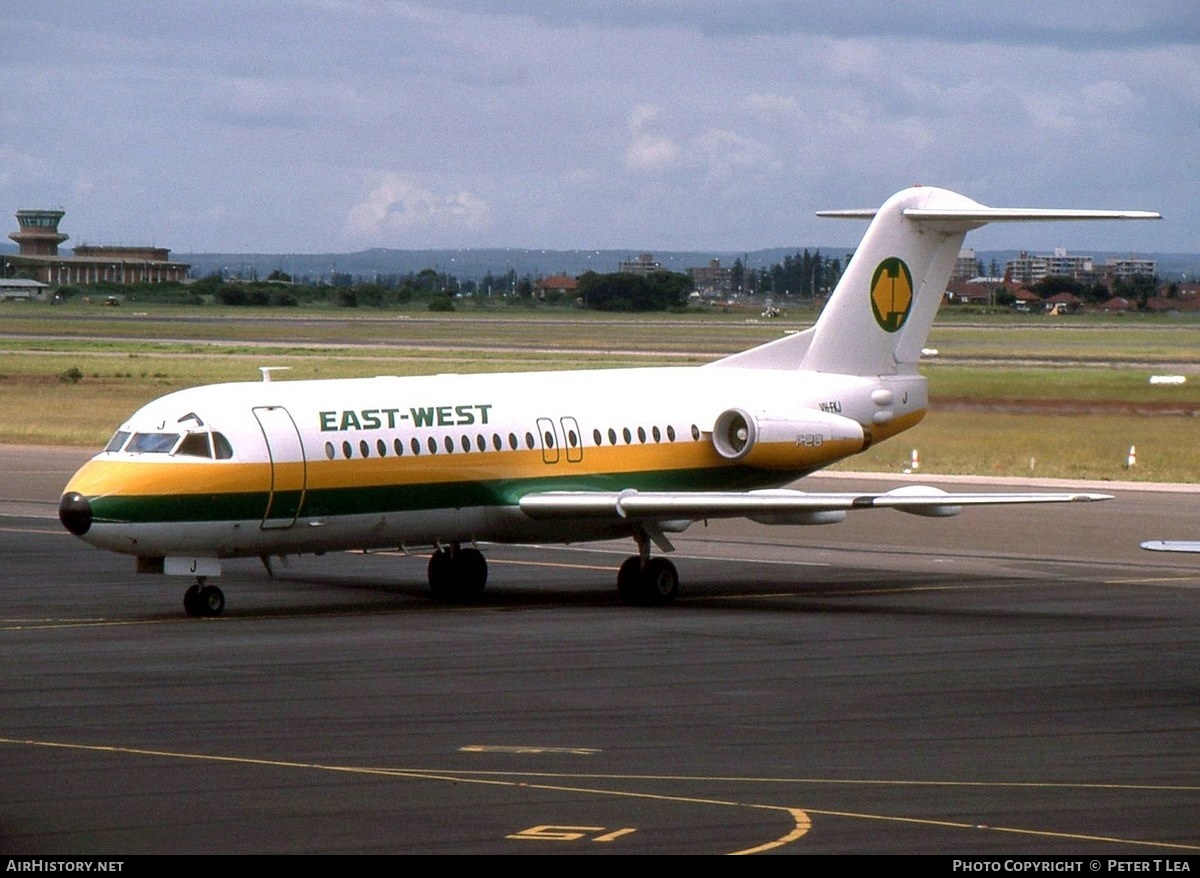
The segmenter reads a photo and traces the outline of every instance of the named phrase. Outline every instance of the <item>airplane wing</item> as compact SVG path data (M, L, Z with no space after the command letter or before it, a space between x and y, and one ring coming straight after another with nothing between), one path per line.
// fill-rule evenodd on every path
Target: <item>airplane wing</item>
M1152 551L1187 553L1200 553L1200 541L1167 541L1157 540L1155 541L1148 541L1141 543L1141 548Z
M811 493L790 489L776 489L740 492L642 492L631 489L619 492L567 491L529 493L519 500L521 511L534 518L612 518L640 521L745 517L770 523L822 523L840 520L840 516L821 517L822 513L844 513L851 510L888 508L931 517L954 516L965 506L1102 501L1112 499L1112 495L1087 493L948 493L937 488L924 486L905 486L880 493Z

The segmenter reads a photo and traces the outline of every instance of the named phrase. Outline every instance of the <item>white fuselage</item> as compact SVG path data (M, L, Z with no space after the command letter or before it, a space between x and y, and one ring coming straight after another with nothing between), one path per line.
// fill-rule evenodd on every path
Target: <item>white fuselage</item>
M628 534L619 521L550 521L530 519L517 506L522 495L536 491L753 489L780 485L858 451L920 420L926 405L925 381L918 376L860 377L795 371L687 367L304 381L269 381L208 386L173 393L144 406L121 427L112 444L81 470L66 489L91 498L92 524L81 537L98 546L144 557L179 556L220 557L435 545L473 541L580 541ZM722 452L712 430L727 411L749 420L753 447Z

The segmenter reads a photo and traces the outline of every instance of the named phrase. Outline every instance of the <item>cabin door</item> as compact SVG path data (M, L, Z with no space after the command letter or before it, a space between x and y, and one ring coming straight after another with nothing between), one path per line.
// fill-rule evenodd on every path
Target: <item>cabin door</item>
M270 459L271 475L270 489L261 525L263 529L290 528L295 522L303 503L306 487L306 460L299 432L290 414L283 406L265 406L252 408L263 434Z

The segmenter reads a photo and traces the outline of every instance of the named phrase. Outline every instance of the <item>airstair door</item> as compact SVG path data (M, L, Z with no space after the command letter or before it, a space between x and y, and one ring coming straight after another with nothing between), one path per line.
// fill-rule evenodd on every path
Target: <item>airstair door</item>
M299 432L289 412L282 406L253 407L253 413L262 430L270 458L271 474L270 490L261 525L262 529L279 529L293 526L303 504L306 487L306 460Z

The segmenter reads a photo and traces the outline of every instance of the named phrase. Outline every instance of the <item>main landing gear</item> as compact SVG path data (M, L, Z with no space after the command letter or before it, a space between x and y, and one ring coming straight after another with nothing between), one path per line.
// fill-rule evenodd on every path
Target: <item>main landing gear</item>
M434 600L444 603L464 603L478 598L486 586L488 571L486 559L480 550L472 548L463 548L457 543L452 543L447 547L437 549L430 558L428 569L428 580Z
M660 606L672 602L679 593L679 579L676 567L670 560L662 557L650 557L651 535L639 529L635 536L640 554L626 558L619 569L617 580L618 596L623 604L639 606Z
M225 605L225 600L222 590L215 585L205 585L205 577L201 576L185 591L183 600L185 611L189 617L215 617L221 614Z
M679 576L674 564L664 557L650 557L650 545L655 536L639 528L635 535L640 553L623 561L618 573L617 588L621 603L637 606L658 606L671 603L679 593ZM452 543L436 550L429 559L428 580L433 598L441 603L463 604L478 599L485 589L488 572L487 561L479 550ZM658 542L669 550L670 546L661 536Z

